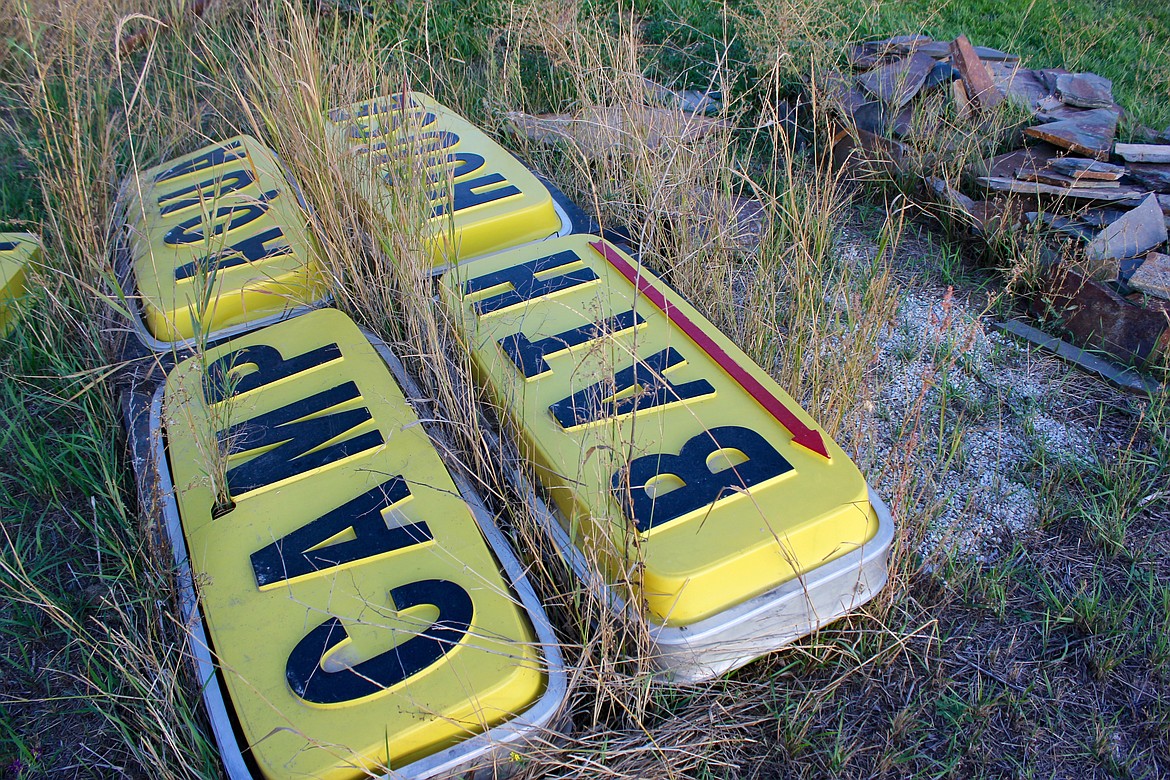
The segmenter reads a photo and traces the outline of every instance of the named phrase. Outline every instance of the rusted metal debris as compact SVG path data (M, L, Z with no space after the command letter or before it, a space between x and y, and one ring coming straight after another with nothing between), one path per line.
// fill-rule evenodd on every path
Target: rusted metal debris
M1005 332L1023 339L1070 362L1082 369L1098 375L1122 389L1141 394L1152 394L1164 391L1164 387L1156 381L1145 376L1131 368L1120 367L1105 359L1017 320L1008 320L994 325Z
M1143 306L1124 297L1108 285L1093 280L1062 264L1054 264L1049 267L1048 280L1045 291L1031 299L1031 313L1039 319L1050 322L1066 330L1080 343L1139 364L1165 354L1170 347L1170 304L1156 302L1151 306Z

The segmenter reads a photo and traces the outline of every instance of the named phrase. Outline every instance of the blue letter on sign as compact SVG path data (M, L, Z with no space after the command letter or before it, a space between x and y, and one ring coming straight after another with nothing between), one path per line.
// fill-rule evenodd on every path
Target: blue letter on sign
M431 579L400 586L389 592L395 609L400 612L421 604L429 604L439 609L439 616L430 626L398 645L374 658L334 672L325 671L320 662L333 648L350 638L339 618L330 618L309 632L294 648L286 663L286 678L291 689L301 698L312 703L328 705L364 698L396 685L435 663L456 647L467 633L474 615L474 605L468 592L458 584L444 580Z
M566 250L561 252L475 278L464 283L463 294L468 295L509 284L512 289L483 299L474 304L477 315L490 314L530 300L594 281L599 278L592 268L582 267L557 275L552 272L581 261L573 250Z
M615 373L612 385L603 380L551 405L549 409L562 428L566 429L608 418L713 394L716 390L706 379L700 379L675 386L665 375L666 370L687 361L673 348L668 348L648 357L643 361L636 359L633 365ZM616 396L633 389L634 395L618 400Z
M736 426L722 426L703 432L687 441L678 455L656 454L637 457L612 477L611 487L628 518L634 522L639 531L643 532L792 470L792 465L759 434L749 429ZM672 475L683 483L680 487L652 498L646 487L650 481L662 475ZM711 471L711 456L722 450L738 451L746 460L718 471Z

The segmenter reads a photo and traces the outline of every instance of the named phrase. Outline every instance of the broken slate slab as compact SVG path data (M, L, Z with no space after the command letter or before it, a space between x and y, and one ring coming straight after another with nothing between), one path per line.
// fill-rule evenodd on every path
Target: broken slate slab
M1049 185L1037 182L1027 182L1012 178L980 176L976 178L977 182L991 190L1016 194L1036 196L1043 195L1066 199L1136 204L1140 202L1141 191L1134 188L1121 186L1113 188L1075 187L1068 188Z
M1055 94L1067 105L1088 109L1109 107L1113 105L1112 84L1110 80L1092 73L1077 73L1073 74L1058 74Z
M690 90L677 91L648 78L643 77L643 82L647 95L651 102L673 108L677 108L688 113L695 114L711 115L718 114L722 108L719 93Z
M1094 160L1067 156L1053 159L1048 163L1048 167L1058 173L1078 180L1115 181L1120 179L1126 172L1126 167Z
M926 36L916 35L905 35L879 41L871 41L859 43L851 46L847 54L847 58L851 66L858 70L867 70L881 64L887 60L899 57L913 50L919 45L931 43L932 39Z
M1115 148L1114 152L1128 162L1139 163L1170 163L1170 145L1154 144L1124 144L1118 143Z
M1170 165L1141 163L1131 163L1127 168L1128 177L1144 188L1154 192L1170 193Z
M967 98L979 108L988 110L1004 100L1004 95L996 86L990 72L966 37L961 35L950 43L951 62L959 72L965 86Z
M1129 279L1130 286L1147 294L1165 299L1170 300L1170 256L1159 252L1149 252L1145 259Z
M1041 122L1050 122L1066 120L1075 120L1090 110L1111 111L1118 117L1123 113L1118 106L1107 109L1083 109L1066 105L1054 96L1048 96L1039 101L1033 111L1034 117Z
M1111 150L1117 126L1117 115L1108 109L1084 110L1075 118L1038 125L1025 129L1025 134L1077 153L1100 160L1107 160Z
M974 201L947 183L943 178L932 177L927 180L930 187L940 201L958 211L972 216L975 206Z
M1057 232L1086 242L1091 240L1097 233L1079 221L1062 216L1045 212L1028 212L1024 215L1028 222L1033 224L1038 222Z
M987 66L996 84L1005 94L1009 100L1034 113L1038 104L1046 98L1052 97L1052 92L1041 75L1041 71L1022 68L1017 63L987 62Z
M1112 269L1112 274L1106 274L1106 278L1115 278L1117 271L1114 261L1138 256L1167 241L1167 228L1156 197L1152 194L1144 199L1140 205L1112 223L1087 245L1085 253L1088 260L1096 264L1104 264L1104 269Z
M1117 188L1121 186L1119 180L1097 180L1079 179L1062 174L1044 167L1022 166L1016 173L1016 178L1025 181L1033 181L1060 187L1080 187Z
M1078 214L1079 218L1087 224L1098 229L1103 229L1123 216L1127 210L1119 208L1104 207L1106 208L1085 209Z
M880 67L858 76L857 81L865 90L894 110L900 108L906 104L918 93L935 64L934 60L928 56L916 52L908 57Z
M889 119L886 107L879 100L874 100L851 79L846 78L837 73L829 73L820 83L836 113L846 122L863 130L880 134L884 134Z
M1023 167L1043 168L1059 155L1060 150L1048 144L1039 143L999 155L987 161L973 165L971 170L977 175L983 175L1004 178L1014 177L1017 171Z
M928 90L943 84L947 84L959 78L959 73L948 61L937 61L926 78L923 85L923 90Z
M842 130L834 134L832 152L833 165L835 169L849 168L855 169L857 174L862 176L871 174L875 168L895 173L905 173L907 166L906 160L909 153L907 147L898 141L857 128Z
M990 47L972 46L972 50L980 59L989 62L1017 62L1020 57ZM951 44L947 42L933 42L917 45L914 50L928 55L936 59L942 59L951 55Z

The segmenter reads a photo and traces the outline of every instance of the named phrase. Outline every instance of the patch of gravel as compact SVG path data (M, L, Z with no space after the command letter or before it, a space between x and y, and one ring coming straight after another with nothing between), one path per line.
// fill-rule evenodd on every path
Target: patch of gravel
M889 495L909 478L915 486L913 516L897 518L901 523L922 522L923 555L946 549L984 561L994 557L1008 539L1038 526L1042 501L1036 479L1038 460L1060 460L1075 465L1091 465L1100 434L1095 427L1078 421L1072 410L1078 399L1067 392L1070 376L1075 386L1092 387L1094 394L1114 392L1056 359L1037 352L992 328L971 302L938 285L904 281L897 319L880 342L875 380L874 449L870 473L879 491ZM862 259L868 256L864 238L842 247L844 257ZM904 456L908 439L916 445L908 464ZM898 468L884 468L891 463L906 464Z

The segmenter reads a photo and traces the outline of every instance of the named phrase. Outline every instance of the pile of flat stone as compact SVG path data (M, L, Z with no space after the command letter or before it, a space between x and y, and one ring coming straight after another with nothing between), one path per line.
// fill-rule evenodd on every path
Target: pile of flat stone
M974 127L1002 128L1012 109L1027 119L1010 136L1018 139L1018 148L969 167L963 182L949 182L920 169L927 194L969 223L975 233L988 234L998 230L1042 230L1072 246L1051 271L1052 287L1077 291L1061 302L1075 326L1080 290L1093 285L1092 293L1111 302L1104 312L1096 309L1076 335L1125 359L1144 359L1170 345L1170 260L1167 250L1167 226L1170 222L1170 131L1160 133L1140 127L1131 132L1141 143L1119 143L1118 128L1125 111L1114 100L1111 81L1092 73L1073 73L1061 68L1027 69L1012 54L973 45L963 36L946 43L915 35L852 45L847 55L852 74L831 74L826 84L831 108L842 126L834 139L834 156L844 161L859 147L881 158L901 174L911 174L910 145L932 131L929 114L915 109L929 95L951 105L954 120ZM1130 320L1143 320L1142 338L1129 338ZM1111 329L1117 332L1104 340L1100 334Z

